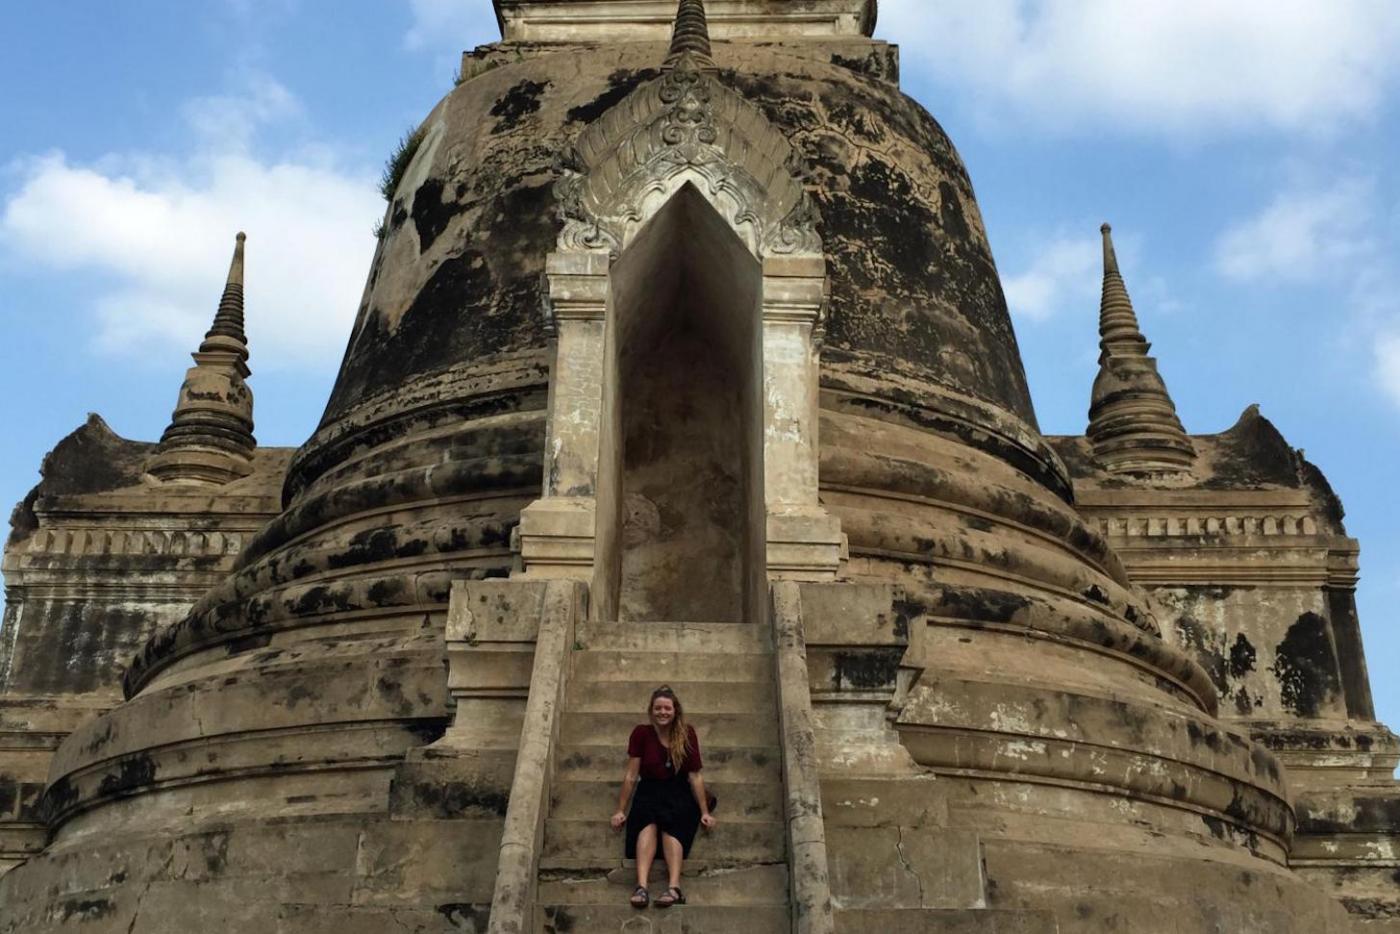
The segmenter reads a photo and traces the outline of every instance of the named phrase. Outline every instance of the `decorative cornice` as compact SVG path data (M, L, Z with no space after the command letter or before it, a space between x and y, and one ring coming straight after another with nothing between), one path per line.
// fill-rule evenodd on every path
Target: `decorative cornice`
M236 555L241 551L246 537L257 530L254 526L241 531L190 531L148 528L144 529L76 528L37 531L27 542L24 551L33 554L60 555L166 555L185 556Z
M1195 459L1195 449L1183 429L1154 359L1147 354L1151 347L1141 331L1119 269L1108 223L1101 226L1104 256L1104 267L1100 317L1100 369L1093 386L1087 435L1093 445L1095 460L1108 471L1139 474L1177 472L1189 469Z

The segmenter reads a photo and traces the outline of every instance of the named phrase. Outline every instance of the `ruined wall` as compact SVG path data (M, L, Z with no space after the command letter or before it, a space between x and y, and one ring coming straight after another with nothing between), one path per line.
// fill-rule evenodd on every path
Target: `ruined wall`
M1400 915L1393 876L1400 868L1400 789L1392 777L1400 758L1400 744L1386 726L1376 723L1355 601L1359 545L1346 535L1340 503L1320 472L1289 446L1271 423L1252 406L1231 429L1218 435L1192 437L1199 461L1189 473L1141 478L1107 475L1095 467L1085 438L1053 439L1073 472L1079 509L1110 541L1133 579L1149 596L1168 638L1192 654L1209 674L1222 699L1221 716L1238 721L1285 763L1299 829L1289 845L1290 865L1337 896L1360 919L1378 924Z
M53 752L67 734L121 700L121 679L128 661L158 628L176 621L231 568L244 543L277 511L288 449L265 449L256 455L254 476L224 488L167 486L143 476L156 445L119 438L96 415L57 444L41 466L42 480L15 510L4 557L6 613L0 631L0 872L41 848L46 835L39 804Z

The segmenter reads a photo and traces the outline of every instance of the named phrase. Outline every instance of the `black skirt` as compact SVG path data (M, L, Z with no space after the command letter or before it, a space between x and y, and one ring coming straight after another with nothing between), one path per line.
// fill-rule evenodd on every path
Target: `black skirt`
M667 780L641 780L634 795L626 824L625 858L635 859L637 838L648 825L656 824L659 834L670 835L682 844L684 854L687 858L700 823L701 813L686 775L681 775ZM657 857L661 857L659 837Z

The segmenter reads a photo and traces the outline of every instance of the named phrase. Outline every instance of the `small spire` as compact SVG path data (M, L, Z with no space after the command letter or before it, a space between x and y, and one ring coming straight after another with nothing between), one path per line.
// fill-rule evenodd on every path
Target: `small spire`
M712 51L706 14L703 0L679 0L670 49L666 61L666 66L673 66L688 56L697 65L704 67L713 67Z
M246 234L240 231L236 236L236 242L225 287L212 326L206 334L206 339L220 336L232 338L246 344L246 336L244 330L244 256Z
M1145 355L1149 347L1142 333L1120 272L1111 234L1111 226L1105 222L1100 228L1103 242L1104 270L1100 314L1100 335L1102 340L1114 344L1116 350L1129 353L1140 351L1140 355Z
M249 354L244 326L244 251L246 235L240 231L237 236L229 273L214 319L197 352L192 355L196 365L187 370L171 420L146 471L161 481L203 484L224 484L250 473L254 447L252 393L245 381L250 374L247 364Z
M1190 468L1196 453L1177 416L1175 408L1153 358L1148 355L1151 346L1142 332L1119 268L1109 223L1102 224L1104 267L1100 314L1100 369L1093 386L1087 435L1093 444L1097 462L1112 472L1143 473L1179 472Z

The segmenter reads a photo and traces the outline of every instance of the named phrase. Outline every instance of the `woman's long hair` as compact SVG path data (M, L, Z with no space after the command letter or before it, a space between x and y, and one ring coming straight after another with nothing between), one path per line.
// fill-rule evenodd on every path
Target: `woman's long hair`
M681 701L669 685L662 685L652 692L647 707L647 722L654 724L652 717L652 708L657 698L664 697L673 703L674 715L670 728L670 735L667 743L669 757L673 771L679 774L689 750L689 729L686 722Z

